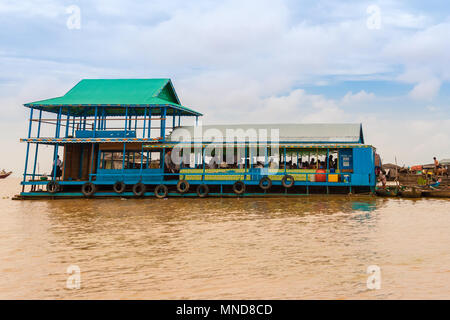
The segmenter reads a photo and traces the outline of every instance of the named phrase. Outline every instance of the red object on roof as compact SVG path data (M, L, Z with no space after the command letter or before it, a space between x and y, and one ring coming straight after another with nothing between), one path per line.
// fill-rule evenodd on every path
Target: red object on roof
M415 165L417 166L412 166L411 169L413 171L418 171L423 170L423 166L421 165Z

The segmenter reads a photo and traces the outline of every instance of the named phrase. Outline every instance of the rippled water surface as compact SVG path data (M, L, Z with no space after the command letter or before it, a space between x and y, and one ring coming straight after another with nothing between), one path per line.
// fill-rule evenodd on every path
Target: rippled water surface
M262 298L300 299L401 298L450 298L450 200L440 199L385 199L366 196L319 196L288 198L202 199L137 199L12 201L10 197L18 192L18 179L9 178L0 182L0 298L95 298L131 299ZM366 269L370 264L381 267L381 290L368 290ZM66 289L67 268L75 264L81 269L81 289Z

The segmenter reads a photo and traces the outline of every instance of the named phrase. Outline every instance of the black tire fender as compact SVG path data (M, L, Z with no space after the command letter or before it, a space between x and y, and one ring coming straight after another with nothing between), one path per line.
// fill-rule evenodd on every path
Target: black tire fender
M83 194L85 197L89 197L93 195L94 194L96 190L96 186L91 182L87 182L83 184L81 190Z
M60 190L60 186L58 182L56 181L49 181L47 184L46 189L47 187L47 192L54 194Z
M189 182L185 180L179 180L177 184L177 191L182 194L187 192L189 190L190 186Z
M234 193L239 195L244 193L246 188L245 183L242 181L239 180L234 183L232 188Z
M293 176L291 175L285 175L282 179L281 184L282 182L283 187L288 188L292 187L294 184L295 180ZM290 182L287 181L289 180Z
M120 194L124 192L126 187L125 183L121 181L118 181L114 183L113 188L113 189L115 192Z
M160 199L167 197L168 193L168 187L165 185L161 184L157 186L156 185L154 192L155 196ZM162 194L160 193L162 190Z
M139 182L135 184L134 184L132 188L132 191L134 195L140 197L144 195L146 190L146 186L143 183Z
M209 193L209 189L208 185L204 184L200 184L199 186L198 184L196 191L197 191L197 195L202 198L207 197L208 193Z
M272 180L268 177L267 176L262 178L261 178L259 182L259 187L263 190L267 190L271 188L272 184ZM267 184L264 183L267 182Z

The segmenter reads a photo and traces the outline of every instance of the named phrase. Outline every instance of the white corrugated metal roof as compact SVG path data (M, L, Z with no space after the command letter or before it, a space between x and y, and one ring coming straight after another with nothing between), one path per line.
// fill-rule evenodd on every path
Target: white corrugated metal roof
M228 141L227 136L235 138L228 140L248 141L252 141L256 140L248 137L261 137L266 131L268 141L270 141L272 130L278 130L280 142L324 142L347 143L364 143L364 141L361 124L233 124L231 125L205 125L196 127L194 126L184 126L175 128L168 138L168 141L180 141L180 136L184 137L183 141L197 141L210 142L217 141L217 136L222 136L224 141Z

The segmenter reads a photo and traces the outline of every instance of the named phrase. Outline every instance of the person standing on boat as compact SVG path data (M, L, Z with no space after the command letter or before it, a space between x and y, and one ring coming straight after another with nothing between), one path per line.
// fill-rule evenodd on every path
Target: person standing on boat
M175 173L175 165L172 159L172 149L168 150L164 157L164 173ZM167 176L168 181L169 180L172 179L176 179L176 177L174 176Z
M218 168L218 164L219 160L217 156L215 154L211 159L208 165L209 168L212 169L216 169Z
M382 188L384 189L386 188L386 184L387 180L384 170L380 170L379 177L379 179L382 184Z
M57 155L56 163L56 168L55 166L55 161L54 161L52 166L51 177L55 176L54 175L54 173L55 167L56 169L56 173L55 177L58 178L60 178L62 175L62 162L59 157L59 155Z
M438 175L439 171L439 170L441 167L439 162L436 157L433 157L435 169L435 174Z
M164 158L165 172L173 172L174 166L174 164L171 157L172 151L173 150L168 150L168 152L166 153Z

